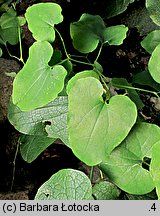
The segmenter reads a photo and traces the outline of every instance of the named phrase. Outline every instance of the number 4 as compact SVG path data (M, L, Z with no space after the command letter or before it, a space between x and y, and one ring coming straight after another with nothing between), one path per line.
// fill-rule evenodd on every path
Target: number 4
M155 203L153 203L153 206L152 204L151 209L155 211L156 209Z

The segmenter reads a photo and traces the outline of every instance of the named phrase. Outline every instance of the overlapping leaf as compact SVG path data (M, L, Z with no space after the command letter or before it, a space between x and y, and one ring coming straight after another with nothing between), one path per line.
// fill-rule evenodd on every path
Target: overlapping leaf
M25 16L28 23L28 26L30 30L33 34L33 37L38 41L46 41L53 42L55 39L55 34L54 25L62 22L63 21L63 17L61 13L62 9L61 8L58 4L54 3L40 3L32 6L27 9Z
M158 199L160 199L160 141L159 141L153 146L152 153L152 157L150 169L151 170L151 174L152 174L156 189L156 192L158 196Z
M154 124L142 123L138 123L132 130L127 137L122 143L121 145L114 149L110 156L107 158L105 162L100 165L100 168L110 179L112 181L120 188L125 191L132 194L145 194L151 192L155 186L150 171L142 167L142 164L145 157L151 158L152 146L159 141L160 137L160 128Z
M160 26L160 4L159 0L146 0L146 6L149 12L150 16L154 23L155 23Z
M92 191L92 193L96 200L114 200L118 199L119 195L120 195L120 191L115 185L111 183L106 181L102 181L102 182L97 183L93 186Z
M159 71L160 67L160 63L159 59L160 53L160 44L153 50L155 51L153 51L148 64L148 68L151 75L154 80L158 83L160 83L160 75Z
M45 105L51 101L55 99L62 90L64 86L64 80L67 74L66 69L61 65L55 65L52 67L49 66L48 63L53 53L52 46L46 41L42 42L35 42L30 48L29 53L29 57L26 63L20 72L19 72L14 80L13 87L13 92L12 96L14 104L18 106L21 110L26 111L32 110Z
M11 124L19 131L24 134L42 136L47 136L53 138L60 138L67 146L68 142L67 120L68 103L67 98L68 97L62 96L56 99L45 106L38 109L27 112L23 112L16 106L12 103L9 104L8 113L8 118Z
M65 169L61 170L55 174L46 182L40 187L35 197L36 200L87 200L91 199L92 193L92 186L90 181L88 177L82 172L76 170L68 169Z
M20 141L21 145L20 146L20 150L22 158L27 162L30 163L36 159L45 149L55 141L55 138L49 138L46 136L27 135L26 135L22 135Z
M103 87L98 79L91 77L86 78L78 79L75 84L70 90L68 95L69 105L68 121L69 139L69 144L75 155L88 165L95 165L105 160L106 156L111 153L114 148L120 144L127 135L134 124L137 116L137 112L135 104L126 96L119 95L111 98L108 104L104 102L102 97L103 91Z
M0 17L0 43L5 44L8 42L13 45L17 44L19 40L18 32L19 24L16 11L14 11L11 7L9 10Z

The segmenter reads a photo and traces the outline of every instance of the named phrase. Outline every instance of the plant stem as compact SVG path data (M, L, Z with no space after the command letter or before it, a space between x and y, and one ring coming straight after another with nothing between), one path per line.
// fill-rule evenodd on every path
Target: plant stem
M19 148L20 144L19 138L18 141L17 145L16 150L13 161L13 168L12 179L11 186L10 190L12 191L15 177L15 170L16 160Z
M18 31L19 41L20 55L20 61L24 64L23 56L22 47L21 35L21 31L20 27L18 27Z
M102 42L97 56L95 60L95 62L99 60L98 59L100 55L104 44Z
M63 38L58 30L54 27L55 30L59 36L61 40L64 50L66 56L68 60L78 63L87 65L92 66L93 66L95 65L87 62L80 61L72 58L70 57L73 55L68 54L65 44L64 40L63 39Z

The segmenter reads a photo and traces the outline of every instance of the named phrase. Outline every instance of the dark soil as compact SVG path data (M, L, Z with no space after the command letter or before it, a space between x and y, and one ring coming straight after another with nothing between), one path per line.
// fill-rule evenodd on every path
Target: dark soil
M88 174L88 168L81 163L73 154L71 150L63 144L59 144L59 140L58 140L43 152L35 161L30 164L26 163L21 157L20 153L17 154L15 166L14 163L14 159L18 142L19 134L8 121L6 117L6 107L3 115L3 119L0 123L1 138L0 151L0 199L34 199L37 189L56 172L61 169L66 168L80 169ZM142 71L146 68L148 62L149 56L142 48L140 44L143 38L138 31L137 28L129 28L128 36L122 46L117 46L105 47L99 61L104 67L104 74L109 77L122 77L130 81L134 73ZM104 15L103 4L100 4L100 1L80 0L73 0L69 1L65 0L57 0L53 1L41 0L39 1L35 0L25 1L21 0L17 7L17 11L19 15L24 15L27 8L33 4L40 2L55 2L60 4L62 8L64 17L64 22L58 26L59 29L67 45L67 49L74 55L74 52L69 35L69 26L70 22L77 21L83 13L87 13ZM159 116L151 104L150 99L151 95L141 93L140 95L145 105L144 109L140 111L143 115L140 116L144 119L148 117L148 122L158 122L160 117ZM23 44L23 49L25 54L24 59L26 60L28 56L28 50L34 40L26 25L23 28L24 33ZM120 15L107 21L109 25L117 24L121 24L122 16ZM75 72L83 70L83 66L75 66ZM12 52L16 52L19 48L15 47L10 47ZM5 52L5 58L11 61L11 58ZM56 41L56 47L60 47L61 45L59 41ZM95 57L91 54L90 56L91 60ZM6 93L3 93L3 97L6 97ZM141 1L141 5L145 2ZM12 93L8 93L7 97ZM19 65L20 68L23 65Z

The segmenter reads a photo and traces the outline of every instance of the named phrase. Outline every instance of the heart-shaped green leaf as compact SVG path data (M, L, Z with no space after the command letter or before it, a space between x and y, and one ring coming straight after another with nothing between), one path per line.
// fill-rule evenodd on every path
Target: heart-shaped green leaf
M9 104L8 111L8 118L11 124L19 131L24 134L42 136L47 136L53 138L60 138L67 146L68 142L68 137L67 122L68 102L67 97L63 96L57 98L56 99L45 106L38 109L26 112L21 111L19 108L12 103Z
M155 187L153 181L150 171L142 167L142 163L145 162L145 158L151 158L152 147L156 142L160 140L160 129L157 125L145 123L139 123L133 128L125 140L121 144L121 145L114 149L110 156L108 157L104 163L100 164L100 168L110 179L112 181L120 188L128 193L135 194L139 195L148 193L152 191Z
M9 10L0 17L0 39L1 37L0 43L5 44L8 42L13 45L17 44L19 40L18 32L19 24L17 16L16 11L14 11L11 7Z
M82 172L76 170L68 169L65 169L61 170L55 174L47 181L40 187L35 197L36 200L87 200L91 199L92 193L92 186L90 181L88 177Z
M120 191L115 185L111 183L106 181L101 181L103 182L99 182L94 185L92 189L92 193L96 200L114 200L118 199L119 195L120 195Z
M150 16L154 23L155 23L160 26L160 4L159 0L146 0L146 8L148 9Z
M83 14L78 22L75 22L70 25L70 34L73 41L73 46L79 51L83 53L88 53L93 51L97 48L99 41L102 43L107 43L111 45L119 45L123 43L123 41L126 37L126 33L129 29L123 25L119 25L111 27L106 28L103 20L100 16L87 14Z
M82 78L77 80L75 84L70 90L68 95L69 105L68 120L69 140L69 144L73 151L76 156L81 160L87 164L92 166L104 161L107 155L110 154L113 149L120 144L127 135L134 124L136 120L137 114L137 110L135 104L126 96L119 95L111 98L108 104L104 102L102 97L103 91L103 87L98 79L91 77L86 78Z
M141 45L147 52L151 54L154 50L156 47L156 46L160 44L160 30L155 30L151 32L143 39L143 42L142 40Z
M156 189L156 192L158 196L158 199L160 199L160 141L159 141L153 146L152 151L152 157L150 169L151 170L151 174L152 174Z
M126 38L127 30L128 32L128 27L127 27L123 25L119 25L115 26L107 27L104 31L104 43L108 43L110 45L120 45L124 42L122 41Z
M101 17L97 15L83 14L78 22L71 23L70 30L70 34L73 41L73 44L75 48L79 51L83 53L88 53L93 51L97 48L99 41L102 37L103 39L103 32L105 28L105 26L103 21Z
M53 53L52 46L46 41L42 42L35 42L30 48L29 53L29 57L26 63L20 72L19 72L14 80L13 87L13 93L12 95L13 99L13 103L17 105L21 110L26 111L32 110L45 105L56 98L57 96L62 90L64 86L64 80L67 73L66 69L60 65L55 65L52 67L49 66L48 63Z
M153 51L148 64L148 68L151 75L156 82L160 83L160 72L159 74L160 67L160 63L159 59L160 53L160 44L153 50L155 51Z
M21 145L20 146L20 150L22 158L27 162L30 163L36 159L45 149L55 141L55 138L49 138L45 136L27 135L22 135L20 141Z
M33 34L33 37L37 40L42 41L46 41L53 42L55 39L55 34L54 25L62 22L63 21L63 17L61 13L62 9L61 8L58 4L54 3L40 3L29 7L26 12L25 16L28 23L28 26L30 30Z

